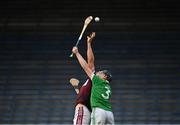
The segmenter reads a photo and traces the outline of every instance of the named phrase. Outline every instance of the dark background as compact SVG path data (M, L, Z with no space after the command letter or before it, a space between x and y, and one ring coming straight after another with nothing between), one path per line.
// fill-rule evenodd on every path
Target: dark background
M71 124L73 118L76 95L68 80L73 77L80 79L81 84L86 80L86 76L75 58L69 58L72 46L75 44L83 25L84 19L89 15L101 17L98 23L93 22L88 28L84 35L79 47L80 52L85 56L86 54L86 36L92 31L96 31L97 35L93 45L96 59L96 69L107 69L111 71L113 75L112 87L113 95L111 100L116 124L176 124L180 123L180 29L180 4L175 0L96 0L88 1L66 0L53 0L49 1L45 0L2 0L0 3L0 124L9 124L13 123L20 124Z

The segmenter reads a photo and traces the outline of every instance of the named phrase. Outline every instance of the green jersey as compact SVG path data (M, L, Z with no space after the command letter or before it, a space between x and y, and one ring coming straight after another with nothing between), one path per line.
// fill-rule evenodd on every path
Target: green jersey
M95 75L93 75L92 79L92 83L91 98L91 107L94 108L92 107L97 107L101 108L105 110L111 111L111 105L109 100L111 96L112 92L111 93L111 88L108 81L106 80L104 80Z

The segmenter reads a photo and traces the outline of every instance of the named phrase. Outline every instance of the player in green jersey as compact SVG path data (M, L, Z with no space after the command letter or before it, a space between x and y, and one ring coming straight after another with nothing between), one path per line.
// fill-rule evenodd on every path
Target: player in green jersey
M109 100L111 96L111 90L110 83L112 79L112 75L106 70L99 71L95 74L94 75L94 70L91 70L85 60L79 52L77 47L73 47L72 51L76 56L81 66L89 77L91 78L92 82L91 99L92 114L91 115L91 125L99 125L110 124L108 125L114 124L114 117L111 108L111 104ZM93 64L91 65L94 65L94 62L92 62ZM92 52L93 54L93 51Z

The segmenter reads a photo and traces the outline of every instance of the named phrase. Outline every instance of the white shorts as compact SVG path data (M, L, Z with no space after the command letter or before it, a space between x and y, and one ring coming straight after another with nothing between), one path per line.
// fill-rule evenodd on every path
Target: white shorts
M92 110L91 117L91 125L102 125L106 124L110 125L114 125L114 117L112 112L111 111L107 111L103 109L99 108L95 107L97 108L93 108Z
M73 121L73 125L85 125L90 124L91 114L88 108L85 106L81 104L78 104L75 109L75 112Z

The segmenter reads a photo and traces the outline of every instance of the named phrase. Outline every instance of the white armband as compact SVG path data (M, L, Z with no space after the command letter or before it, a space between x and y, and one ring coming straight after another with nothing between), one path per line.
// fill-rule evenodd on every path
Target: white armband
M92 72L91 79L92 80L95 74L93 73Z

